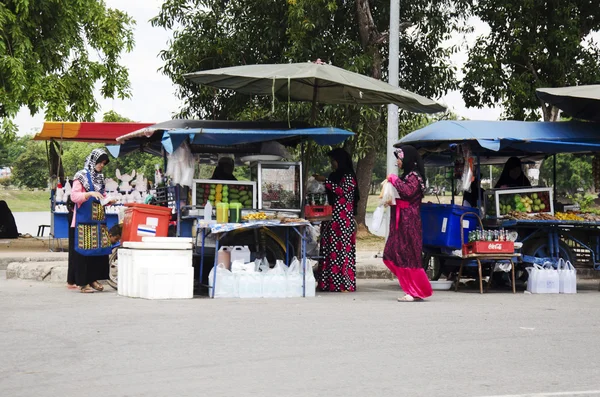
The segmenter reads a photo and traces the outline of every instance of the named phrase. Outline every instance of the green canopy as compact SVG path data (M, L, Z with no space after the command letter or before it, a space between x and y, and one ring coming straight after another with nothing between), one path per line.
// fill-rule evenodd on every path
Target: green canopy
M585 85L583 86L577 86L557 88L544 88L536 90L538 97L545 102L557 107L570 116L579 119L593 121L600 121L600 85Z
M435 113L445 111L445 107L430 99L394 86L382 81L327 64L307 62L303 63L252 65L239 66L209 70L186 74L185 78L198 84L224 89L229 89L241 93L253 95L273 95L283 101L302 101L326 104L338 104L379 105L394 104L405 110L418 113Z

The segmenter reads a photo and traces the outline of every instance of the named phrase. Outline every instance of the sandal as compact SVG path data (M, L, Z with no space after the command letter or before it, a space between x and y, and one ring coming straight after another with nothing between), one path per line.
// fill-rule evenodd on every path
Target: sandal
M82 293L92 293L97 292L89 285L85 285L87 286L80 287L81 294Z
M407 294L407 295L397 298L398 302L414 302L415 300L415 298Z
M98 281L93 281L95 282L90 283L90 286L97 291L101 292L105 289L104 288Z
M71 290L72 290L80 288L75 284L67 284L67 288Z

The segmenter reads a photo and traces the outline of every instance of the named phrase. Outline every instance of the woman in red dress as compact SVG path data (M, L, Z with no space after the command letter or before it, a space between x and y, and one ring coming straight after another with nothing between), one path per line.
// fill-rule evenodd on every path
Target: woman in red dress
M422 158L414 147L406 145L394 151L398 166L403 172L401 176L390 174L387 179L397 190L399 197L396 201L396 206L391 208L391 214L389 236L385 247L383 260L385 264L398 279L405 296L397 299L402 302L411 302L424 299L432 295L432 289L430 283L421 263L422 245L422 227L420 213L420 205L425 192L426 180Z
M332 207L332 220L324 222L321 227L320 255L321 259L317 273L317 286L320 291L341 292L352 292L356 290L356 226L355 217L359 195L356 175L354 171L351 157L344 149L338 148L328 153L333 170L327 179L321 176L314 175L316 179L325 183L329 203Z

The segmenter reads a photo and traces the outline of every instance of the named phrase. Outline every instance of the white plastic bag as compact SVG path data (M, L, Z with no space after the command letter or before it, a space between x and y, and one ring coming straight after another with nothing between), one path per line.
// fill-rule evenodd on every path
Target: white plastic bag
M195 159L188 144L184 142L171 154L169 156L167 166L166 175L171 176L174 184L179 184L183 186L193 187L193 179L195 167Z
M307 192L310 193L325 193L326 191L324 184L318 181L313 177L310 177L307 182Z
M262 293L264 298L285 298L287 294L287 276L286 267L282 260L277 260L275 266L264 274L263 275L263 280Z
M263 285L263 275L260 273L252 271L253 272L245 272L235 273L236 280L238 285L238 292L240 298L261 298L263 295L262 287Z
M229 298L238 297L238 294L236 286L236 281L235 277L232 272L227 269L224 264L220 263L217 267L217 274L216 287L214 295L215 298ZM209 275L209 285L211 289L214 288L214 266Z
M287 274L287 292L286 296L290 298L298 297L302 297L303 289L303 277L302 277L300 261L295 257L294 257L288 269Z
M527 291L533 294L540 293L540 286L545 285L545 273L543 274L541 273L543 269L539 264L533 264L533 267L526 268L529 274L527 285ZM540 285L540 279L544 277L544 282Z
M559 272L555 269L551 263L547 262L544 266L544 270L546 273L546 293L553 294L558 294L560 289L560 285Z
M380 201L380 205L387 206L395 206L397 198L398 200L400 197L395 187L387 179L382 182L381 186Z
M314 274L312 265L309 260L305 260L304 263L305 269L302 263L300 265L301 272L304 276L305 288L305 297L315 297L316 293L316 280Z
M379 205L374 211L370 227L370 231L375 234L379 233L382 227L384 218L385 218L385 208L383 205Z
M558 263L557 269L559 276L559 293L569 294L573 294L577 293L577 285L576 270L570 261L565 261L561 258Z

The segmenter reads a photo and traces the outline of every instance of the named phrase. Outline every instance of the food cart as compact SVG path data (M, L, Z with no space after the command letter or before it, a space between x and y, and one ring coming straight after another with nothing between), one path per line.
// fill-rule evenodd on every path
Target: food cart
M516 241L522 243L520 267L522 279L526 279L524 265L562 258L580 266L600 270L600 219L592 214L567 213L556 197L556 172L554 172L554 183L552 188L537 186L525 189L493 189L480 196L476 208L465 207L455 201L454 193L455 179L452 178L453 190L452 203L448 205L426 203L422 205L424 260L426 266L436 266L431 277L435 279L456 264L457 250L460 250L461 231L466 242L469 232L476 228L476 218L467 216L462 224L458 220L465 213L474 211L482 217L486 228L516 232ZM461 169L470 159L461 158L461 153L468 153L473 165L473 174L480 180L480 165L503 165L509 157L517 156L525 163L539 161L559 153L574 153L587 154L600 151L600 123L565 122L555 123L506 121L441 121L409 134L400 140L397 146L407 144L417 147L423 156L427 166L434 166Z
M194 237L196 244L195 255L200 261L200 282L203 275L205 256L213 254L216 268L219 247L224 245L249 246L257 255L267 257L271 263L279 259L288 262L294 256L300 257L304 268L306 259L307 223L303 218L304 182L302 171L302 161L294 162L288 161L273 153L265 144L275 142L286 147L302 145L309 139L320 145L336 145L354 134L348 131L332 128L301 128L307 125L291 125L285 123L205 121L197 120L173 120L146 128L118 138L120 145L109 149L113 155L122 155L141 146L163 151L167 159L179 148L185 144L198 161L214 163L219 154L234 155L236 163L250 166L251 181L236 181L201 179L194 179L192 186L184 187L174 184L175 199L174 216L177 226L177 237ZM248 218L253 218L253 214L260 214L259 218L245 223L211 223L204 219L203 210L207 200L218 205L225 200L234 198L242 205L241 212ZM214 273L213 287L216 282L216 271ZM212 288L212 296L216 288Z

